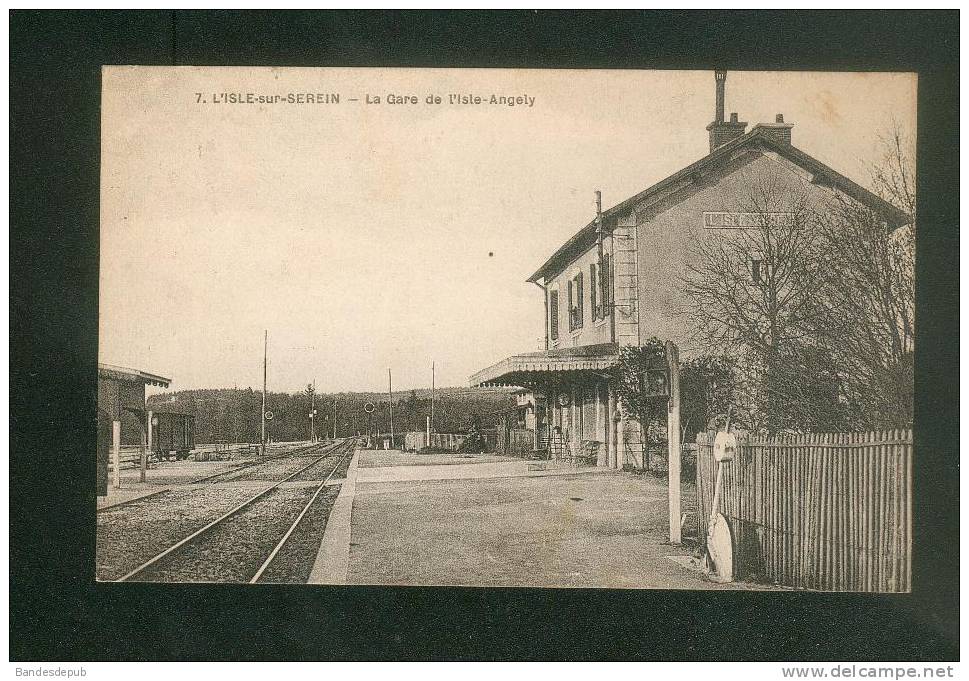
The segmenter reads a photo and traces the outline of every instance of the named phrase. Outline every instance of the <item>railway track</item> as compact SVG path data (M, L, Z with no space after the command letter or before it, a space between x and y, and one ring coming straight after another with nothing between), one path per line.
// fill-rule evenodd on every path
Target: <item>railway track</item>
M310 452L323 447L323 457L330 456L344 443L339 440L325 445L315 444L302 447L286 452L265 457L256 461L251 461L239 466L194 480L190 484L229 482L241 480L255 480L262 479L273 480L279 475L287 476L289 471L280 472L272 470L273 466L288 459L298 459L308 456Z
M312 444L292 450L269 456L253 461L247 462L241 465L231 469L218 472L192 481L187 484L199 484L204 482L211 483L217 482L234 474L243 472L281 459L301 457L306 455L306 453L322 446L326 448L325 451L334 449L342 443L338 441L326 445Z
M278 568L275 564L286 550L308 516L313 515L315 524L325 524L326 515L321 515L319 503L324 495L330 494L330 503L336 491L326 485L352 454L356 440L350 439L324 449L322 455L244 500L217 518L133 569L115 581L174 581L255 582L266 581L266 573L276 566L276 574L292 575L292 570ZM282 487L285 482L296 482L300 475L317 466L328 458L334 463L315 487L299 486ZM319 537L313 536L317 546Z
M333 452L342 442L338 441L326 445L312 444L245 463L232 469L222 471L182 483L179 485L193 485L205 483L215 483L228 480L231 475L244 472L259 466L282 459L304 457L308 451L324 446L327 452ZM171 488L163 488L148 494L102 507L97 509L97 513L102 513L110 510L115 511L120 508L128 505L165 495L171 492Z

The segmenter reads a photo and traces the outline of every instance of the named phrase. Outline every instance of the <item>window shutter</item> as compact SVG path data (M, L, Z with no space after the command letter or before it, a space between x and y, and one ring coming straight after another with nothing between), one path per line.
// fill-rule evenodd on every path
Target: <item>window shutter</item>
M549 310L550 318L550 335L552 340L558 340L558 291L550 291L550 298Z
M597 303L597 268L595 263L590 265L590 305L592 312L592 319L595 320L599 318L599 311Z
M600 275L601 296L603 308L602 317L605 317L609 310L611 287L610 277L611 263L609 254L604 254L602 264Z
M574 282L569 279L568 285L567 314L569 321L569 329L570 331L574 330L574 316L573 312L574 306Z
M577 297L577 319L576 328L581 328L584 320L583 307L583 273L579 272L576 279Z

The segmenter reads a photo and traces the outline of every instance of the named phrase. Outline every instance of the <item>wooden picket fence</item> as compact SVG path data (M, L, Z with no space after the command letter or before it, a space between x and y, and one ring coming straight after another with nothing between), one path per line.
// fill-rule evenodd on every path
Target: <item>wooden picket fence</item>
M420 451L428 447L439 450L458 451L467 439L468 435L464 433L431 433L429 444L426 432L422 431L409 431L405 433L398 433L395 437L395 445L409 451ZM491 452L495 451L497 435L494 429L482 429L480 433L485 445L485 450ZM379 435L377 440L381 447L384 438L389 439L389 435Z
M734 578L828 591L881 592L907 592L911 590L912 430L892 430L879 432L819 434L774 437L769 439L739 439L736 458L723 464L720 512L727 518L734 542ZM713 501L716 469L712 448L715 433L700 433L697 440L698 537L705 539Z
M138 445L121 445L119 449L119 469L126 470L136 469L140 467L142 447ZM109 451L108 460L108 472L113 472L114 467L112 458Z

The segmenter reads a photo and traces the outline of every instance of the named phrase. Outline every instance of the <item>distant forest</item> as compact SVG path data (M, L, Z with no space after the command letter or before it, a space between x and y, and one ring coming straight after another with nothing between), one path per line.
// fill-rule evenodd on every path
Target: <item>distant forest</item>
M261 391L246 389L208 389L186 390L154 395L148 398L149 408L159 411L172 411L195 415L195 436L197 442L204 443L222 440L233 442L260 442L260 423ZM371 417L379 432L390 432L390 400L387 393L353 393L315 394L317 434L327 433L332 436L335 416L338 436L366 433ZM482 426L491 427L496 413L514 405L513 392L507 389L440 388L434 393L435 428L437 432L465 433L473 417L480 418ZM272 420L267 422L267 436L274 441L308 440L310 433L309 413L313 397L310 387L298 394L266 393L267 410L274 412ZM423 430L431 409L431 390L422 389L393 394L394 431ZM372 401L376 408L372 416L366 413L363 406Z

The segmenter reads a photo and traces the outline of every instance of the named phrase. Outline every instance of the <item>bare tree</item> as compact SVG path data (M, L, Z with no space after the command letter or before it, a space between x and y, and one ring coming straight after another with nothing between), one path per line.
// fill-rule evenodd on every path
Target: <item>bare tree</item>
M884 156L871 170L873 187L882 197L912 217L911 224L894 229L880 214L850 198L841 196L835 205L819 222L819 232L831 257L830 275L832 286L825 289L833 315L828 323L836 333L828 348L838 363L845 398L851 407L853 422L860 428L885 428L911 425L913 412L913 358L915 339L915 224L916 204L914 174L905 136L896 128L883 141Z
M872 167L872 187L886 200L913 217L912 224L896 230L881 212L839 192L824 192L780 173L750 174L742 184L746 193L731 206L743 224L707 231L697 240L683 282L687 303L684 311L699 346L708 354L730 356L737 364L737 400L749 428L773 432L782 429L811 430L871 429L903 426L911 424L914 336L915 183L906 138L897 128L883 141L884 157Z
M773 432L785 428L811 429L830 425L838 392L830 387L829 359L817 337L830 313L824 290L830 285L815 227L826 206L816 190L812 192L799 180L780 172L749 174L740 185L745 193L737 200L733 228L708 229L693 243L693 258L688 264L683 283L687 301L685 312L697 343L709 353L734 357L738 367L738 401L749 427Z

